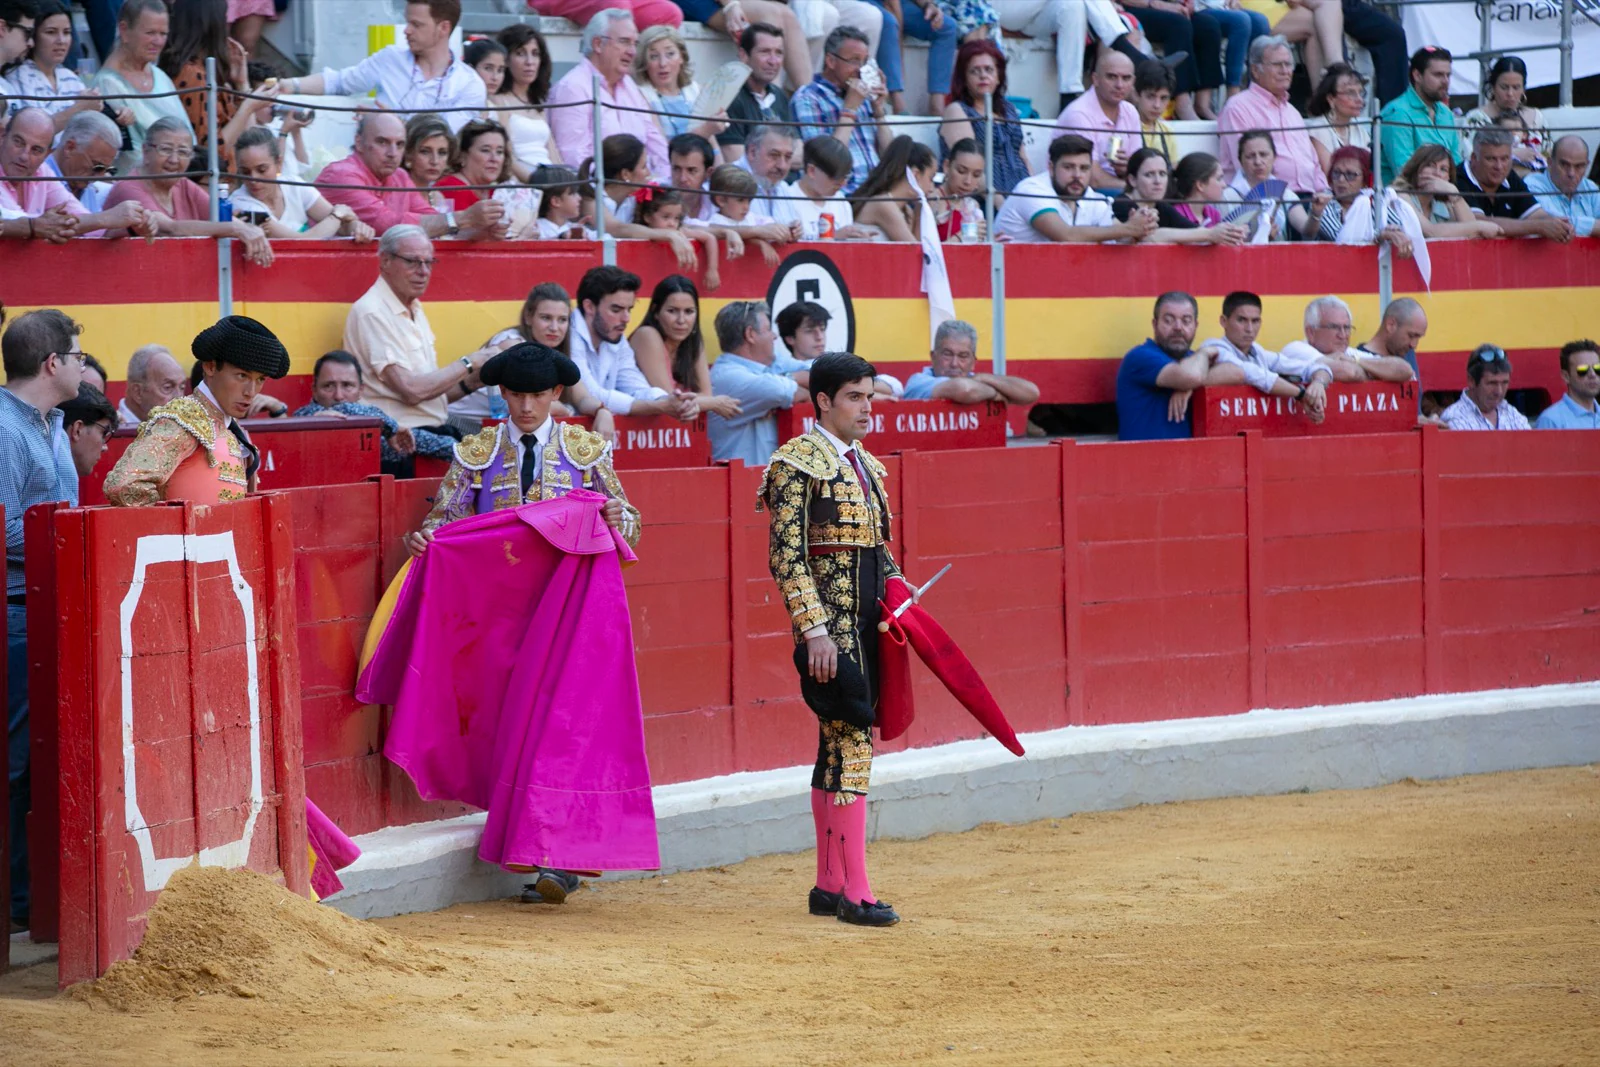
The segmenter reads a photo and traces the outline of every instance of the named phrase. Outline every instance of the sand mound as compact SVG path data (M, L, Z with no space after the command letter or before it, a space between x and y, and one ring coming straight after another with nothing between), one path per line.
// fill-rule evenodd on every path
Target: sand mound
M132 1012L196 996L217 995L287 1001L318 1000L370 986L393 976L441 969L430 953L405 938L300 897L255 872L196 866L177 872L155 902L143 941L132 959L115 963L101 979L72 988L74 997Z

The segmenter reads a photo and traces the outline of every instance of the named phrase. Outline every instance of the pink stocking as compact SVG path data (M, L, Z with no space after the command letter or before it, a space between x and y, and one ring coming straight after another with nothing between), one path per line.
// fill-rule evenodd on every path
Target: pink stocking
M837 833L839 850L844 866L844 894L850 901L867 904L875 903L877 898L872 893L867 873L865 839L867 813L867 798L863 795L854 796L853 802L845 805L832 805L832 824Z
M831 794L824 790L811 789L811 803L816 836L817 860L816 886L826 892L837 893L844 887L844 872L839 857L837 834L832 815L834 807Z

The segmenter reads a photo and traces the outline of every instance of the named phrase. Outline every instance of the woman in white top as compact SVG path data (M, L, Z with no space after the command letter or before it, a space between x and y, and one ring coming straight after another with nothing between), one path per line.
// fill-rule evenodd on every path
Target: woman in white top
M1513 163L1519 176L1545 170L1548 166L1543 154L1548 137L1540 110L1526 104L1526 65L1518 56L1506 55L1499 58L1489 70L1483 104L1464 115L1463 158L1470 153L1470 137L1478 129L1496 125L1501 117L1508 114L1519 115L1523 128L1515 130L1517 143L1513 151Z
M528 181L539 166L562 163L542 106L550 90L552 71L548 47L541 33L531 25L519 23L505 27L495 38L507 53L506 74L498 92L490 93L488 103L494 107L514 107L520 109L491 113L507 129L511 142L511 169L519 181Z
M20 96L51 97L55 99L19 101L17 105L41 109L52 114L57 131L62 130L73 115L85 110L98 110L105 106L98 92L88 89L77 73L63 64L71 51L72 33L71 17L65 5L56 0L48 0L39 7L31 53L23 63L8 75ZM126 107L117 107L115 117L121 126L133 123L133 112Z
M1330 66L1311 96L1307 109L1308 119L1306 124L1324 174L1329 172L1333 153L1343 146L1370 149L1372 127L1366 116L1367 105L1366 80L1349 63L1340 62Z
M123 152L119 158L119 168L129 173L140 161L146 131L160 118L172 118L192 133L192 127L171 78L156 65L168 40L170 20L166 0L125 0L119 12L117 44L94 79L92 87L108 99L114 108L128 108L134 120L127 125L132 141L132 152ZM125 94L175 94L136 99Z
M356 243L370 242L375 237L372 227L360 221L348 205L332 206L314 187L275 184L281 173L281 150L278 137L269 127L255 126L241 134L235 144L235 163L245 183L231 198L234 218L260 226L269 238L331 238L337 236L352 237Z
M712 120L697 122L693 119L701 88L693 79L693 67L684 41L676 28L668 25L657 25L642 31L633 65L633 74L651 108L658 110L655 117L667 141L683 133L692 132L715 142L715 137L726 128L726 124Z

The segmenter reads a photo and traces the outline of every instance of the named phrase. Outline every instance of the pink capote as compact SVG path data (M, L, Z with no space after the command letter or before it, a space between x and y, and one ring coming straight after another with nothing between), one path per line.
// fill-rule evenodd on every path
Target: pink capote
M659 857L630 620L620 565L635 558L625 542L602 521L603 495L580 490L563 497L460 520L444 526L404 580L394 613L357 685L358 700L395 705L384 754L411 775L422 797L470 803L489 812L479 858L502 866L586 871L658 869Z
M310 872L310 884L318 899L326 898L343 889L343 884L336 872L354 862L361 854L360 848L308 797L306 801L308 842L313 859Z

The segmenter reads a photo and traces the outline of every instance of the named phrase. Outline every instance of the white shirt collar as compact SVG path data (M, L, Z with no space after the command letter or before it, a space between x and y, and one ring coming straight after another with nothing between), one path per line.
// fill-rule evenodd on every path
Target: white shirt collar
M526 438L532 437L538 447L543 448L549 441L556 420L548 415L543 423L531 433L525 433L508 421L507 425L510 429L513 443L525 447Z
M220 414L225 424L231 423L235 421L222 407L213 394L203 380L195 386L194 395L204 399L216 412Z
M845 458L855 448L854 444L847 444L825 428L819 420L815 425L818 431L834 448L841 458Z

